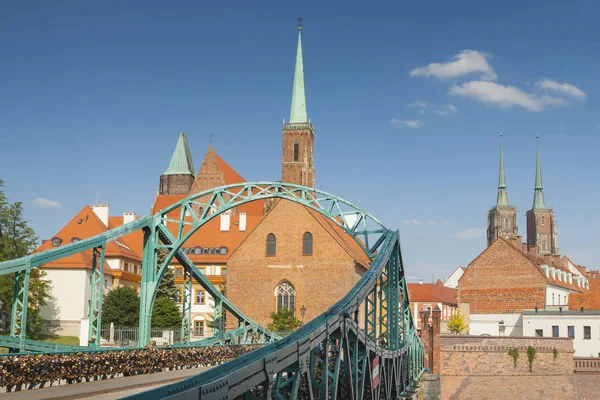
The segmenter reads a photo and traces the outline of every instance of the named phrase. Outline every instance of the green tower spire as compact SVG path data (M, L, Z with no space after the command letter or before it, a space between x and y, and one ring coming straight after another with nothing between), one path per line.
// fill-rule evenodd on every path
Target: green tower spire
M537 150L536 171L536 175L534 196L533 209L544 209L546 208L543 194L542 177L540 157L539 134L537 137Z
M303 59L302 54L301 31L302 29L301 18L299 18L298 31L298 40L296 61L295 68L293 90L290 118L289 123L309 123L306 107L306 100L304 82Z
M171 161L169 166L167 170L163 175L179 175L188 174L195 175L194 170L193 162L186 135L182 132L179 136Z
M500 157L499 176L498 189L497 202L496 206L508 206L508 198L506 189L507 189L505 177L504 164L503 147L502 138L503 134L501 132L500 137Z

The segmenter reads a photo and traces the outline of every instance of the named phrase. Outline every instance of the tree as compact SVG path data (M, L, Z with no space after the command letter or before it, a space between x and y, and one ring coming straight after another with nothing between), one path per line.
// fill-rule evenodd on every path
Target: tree
M157 297L154 304L152 315L152 328L171 328L180 326L182 317L180 309L177 303L166 297Z
M21 202L10 203L2 190L4 182L0 179L0 262L25 256L37 247L38 238L32 228L28 226L28 222L23 217L23 207ZM40 316L40 307L46 305L46 301L50 298L49 291L50 282L44 279L46 273L37 269L32 269L30 273L30 279L27 318L27 337L35 339L43 328L44 323ZM13 303L14 280L15 274L0 275L0 298L2 305L0 312L10 317Z
M464 321L464 317L460 311L457 311L457 313L453 315L448 324L447 325L448 330L452 333L459 334L463 332L468 326Z
M156 298L167 298L173 301L175 306L179 298L180 290L177 286L175 282L175 277L172 268L167 268L164 273L157 289ZM166 258L168 251L167 249L160 249L158 253L157 260L157 265L162 265Z
M272 311L270 318L274 321L268 325L268 329L272 331L277 332L290 331L295 329L300 326L300 321L296 319L294 313L294 309L281 308L276 313Z
M139 322L139 313L140 299L136 290L131 287L124 286L112 289L103 297L102 316L102 323L107 325L114 322L115 327L137 327Z

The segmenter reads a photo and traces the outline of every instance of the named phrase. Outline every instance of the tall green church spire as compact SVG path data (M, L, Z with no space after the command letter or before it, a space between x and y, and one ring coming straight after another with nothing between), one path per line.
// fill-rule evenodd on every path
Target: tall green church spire
M503 147L502 138L503 134L501 132L500 137L500 157L499 176L498 189L497 202L497 206L508 206L508 201L507 190L506 192L507 187L505 177L504 164Z
M186 135L182 132L179 137L176 146L169 166L167 170L163 175L183 175L188 174L195 175L194 170L193 162Z
M536 170L536 174L534 198L533 209L544 209L546 208L543 194L542 177L540 157L539 134L537 137L537 151Z
M303 59L302 54L301 31L302 29L301 18L299 18L298 31L298 40L296 62L295 68L293 90L291 110L289 123L309 123L306 107L306 100L304 82Z

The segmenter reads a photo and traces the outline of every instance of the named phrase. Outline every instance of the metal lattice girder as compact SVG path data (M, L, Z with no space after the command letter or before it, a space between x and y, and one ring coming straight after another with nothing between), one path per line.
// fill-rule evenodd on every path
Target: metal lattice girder
M91 289L89 309L89 319L88 344L93 347L97 347L100 343L100 335L102 307L104 285L105 244L100 247L100 250L94 247L92 257Z
M10 336L17 337L19 338L18 347L12 347L14 348L18 348L21 353L25 350L25 345L27 326L27 318L30 276L31 272L30 268L26 268L25 270L15 274L13 292L13 299L11 321L11 329Z
M191 325L191 313L193 293L193 284L191 272L188 268L184 268L184 279L183 283L182 304L182 316L181 339L181 343L190 343L192 326Z

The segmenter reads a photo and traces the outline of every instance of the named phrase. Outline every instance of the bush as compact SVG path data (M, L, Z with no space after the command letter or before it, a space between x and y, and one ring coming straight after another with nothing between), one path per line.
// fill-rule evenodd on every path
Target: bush
M517 348L513 348L508 351L508 355L512 357L514 362L514 368L518 367L517 366L517 361L519 357L519 352Z

